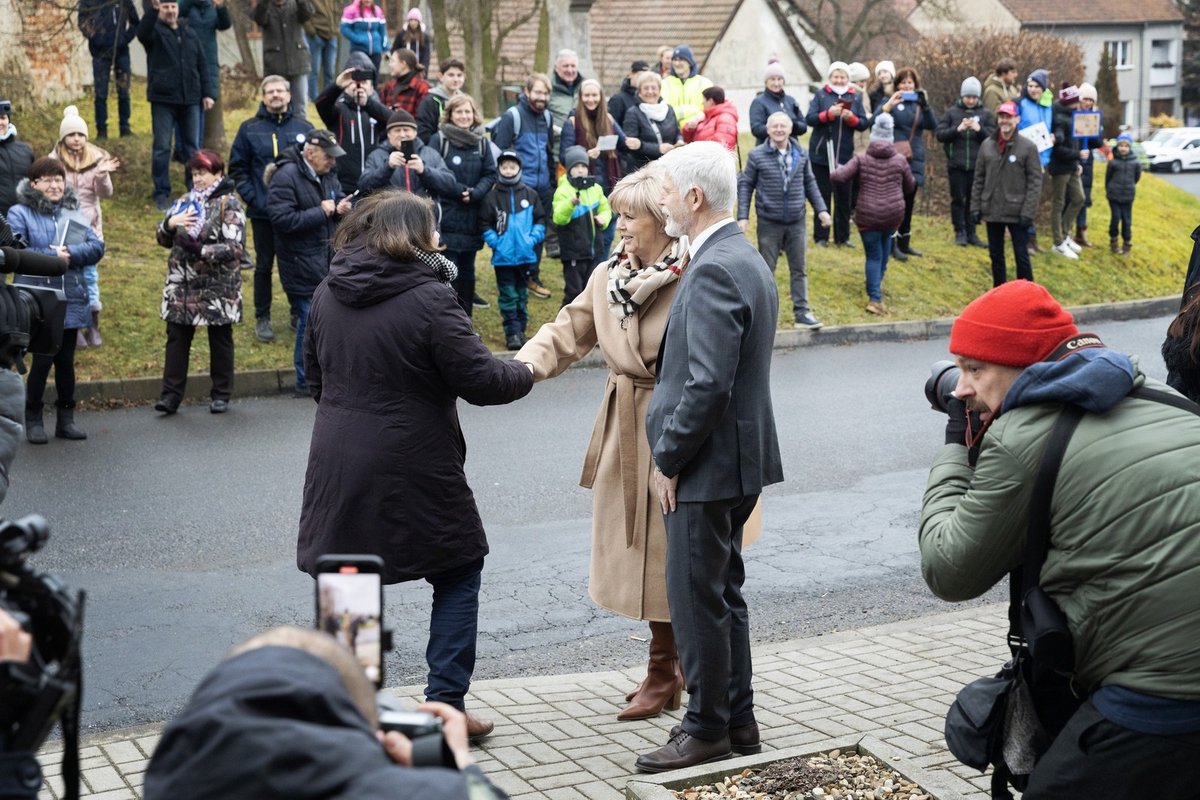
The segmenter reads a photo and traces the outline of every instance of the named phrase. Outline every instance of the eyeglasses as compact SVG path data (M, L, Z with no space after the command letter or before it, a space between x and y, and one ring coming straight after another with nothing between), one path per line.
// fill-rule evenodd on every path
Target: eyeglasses
M51 184L61 184L65 185L65 178L57 176L45 176L34 180L34 183Z

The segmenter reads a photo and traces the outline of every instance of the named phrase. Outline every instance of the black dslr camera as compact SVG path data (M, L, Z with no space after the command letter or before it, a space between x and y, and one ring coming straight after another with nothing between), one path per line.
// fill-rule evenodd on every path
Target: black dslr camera
M32 635L33 647L28 662L0 661L0 785L5 788L4 796L25 796L18 790L33 788L29 797L35 797L41 784L41 774L32 758L56 723L61 723L64 743L63 778L69 800L79 797L78 738L82 679L81 644L84 592L73 593L53 576L36 573L27 563L28 557L45 545L50 533L45 519L36 514L13 521L0 521L0 606Z
M957 386L962 371L952 362L947 360L941 360L931 365L931 374L925 385L925 395L933 410L948 413L947 399Z

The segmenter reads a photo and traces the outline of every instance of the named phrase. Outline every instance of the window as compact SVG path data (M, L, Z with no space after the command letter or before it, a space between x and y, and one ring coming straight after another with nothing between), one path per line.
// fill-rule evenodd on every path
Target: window
M1132 44L1131 40L1105 41L1105 47L1112 58L1115 68L1120 69L1129 69L1133 67L1132 54Z
M1170 69L1174 67L1173 49L1171 40L1153 40L1151 47L1151 64L1152 68Z

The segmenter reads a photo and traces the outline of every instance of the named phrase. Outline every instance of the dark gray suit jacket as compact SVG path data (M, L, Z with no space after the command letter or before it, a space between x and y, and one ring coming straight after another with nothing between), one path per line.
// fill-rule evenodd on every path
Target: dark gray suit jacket
M676 497L681 502L700 502L760 494L764 486L782 481L783 477L770 391L770 364L777 322L778 300L774 277L756 250L733 221L718 229L702 246L685 270L671 308L660 352L655 387L647 415L647 434L656 464L665 476L679 476Z

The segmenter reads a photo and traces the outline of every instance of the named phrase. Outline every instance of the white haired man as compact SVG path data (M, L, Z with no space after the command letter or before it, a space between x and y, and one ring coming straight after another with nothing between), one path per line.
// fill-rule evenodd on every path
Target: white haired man
M584 78L579 71L579 60L576 52L569 49L562 49L557 55L551 79L551 88L548 106L551 113L554 127L561 130L565 122L577 105L580 88Z
M667 745L637 758L638 770L662 772L762 750L753 710L752 673L747 608L741 592L745 576L741 553L743 528L764 486L783 480L770 388L770 361L778 314L778 299L772 273L730 215L736 198L736 172L732 154L717 142L699 142L673 149L659 161L666 171L662 204L670 237L687 236L690 241L680 288L675 296L661 348L655 387L647 415L647 433L655 464L655 483L667 530L667 592L682 669L689 689L689 704L681 725L672 730Z

